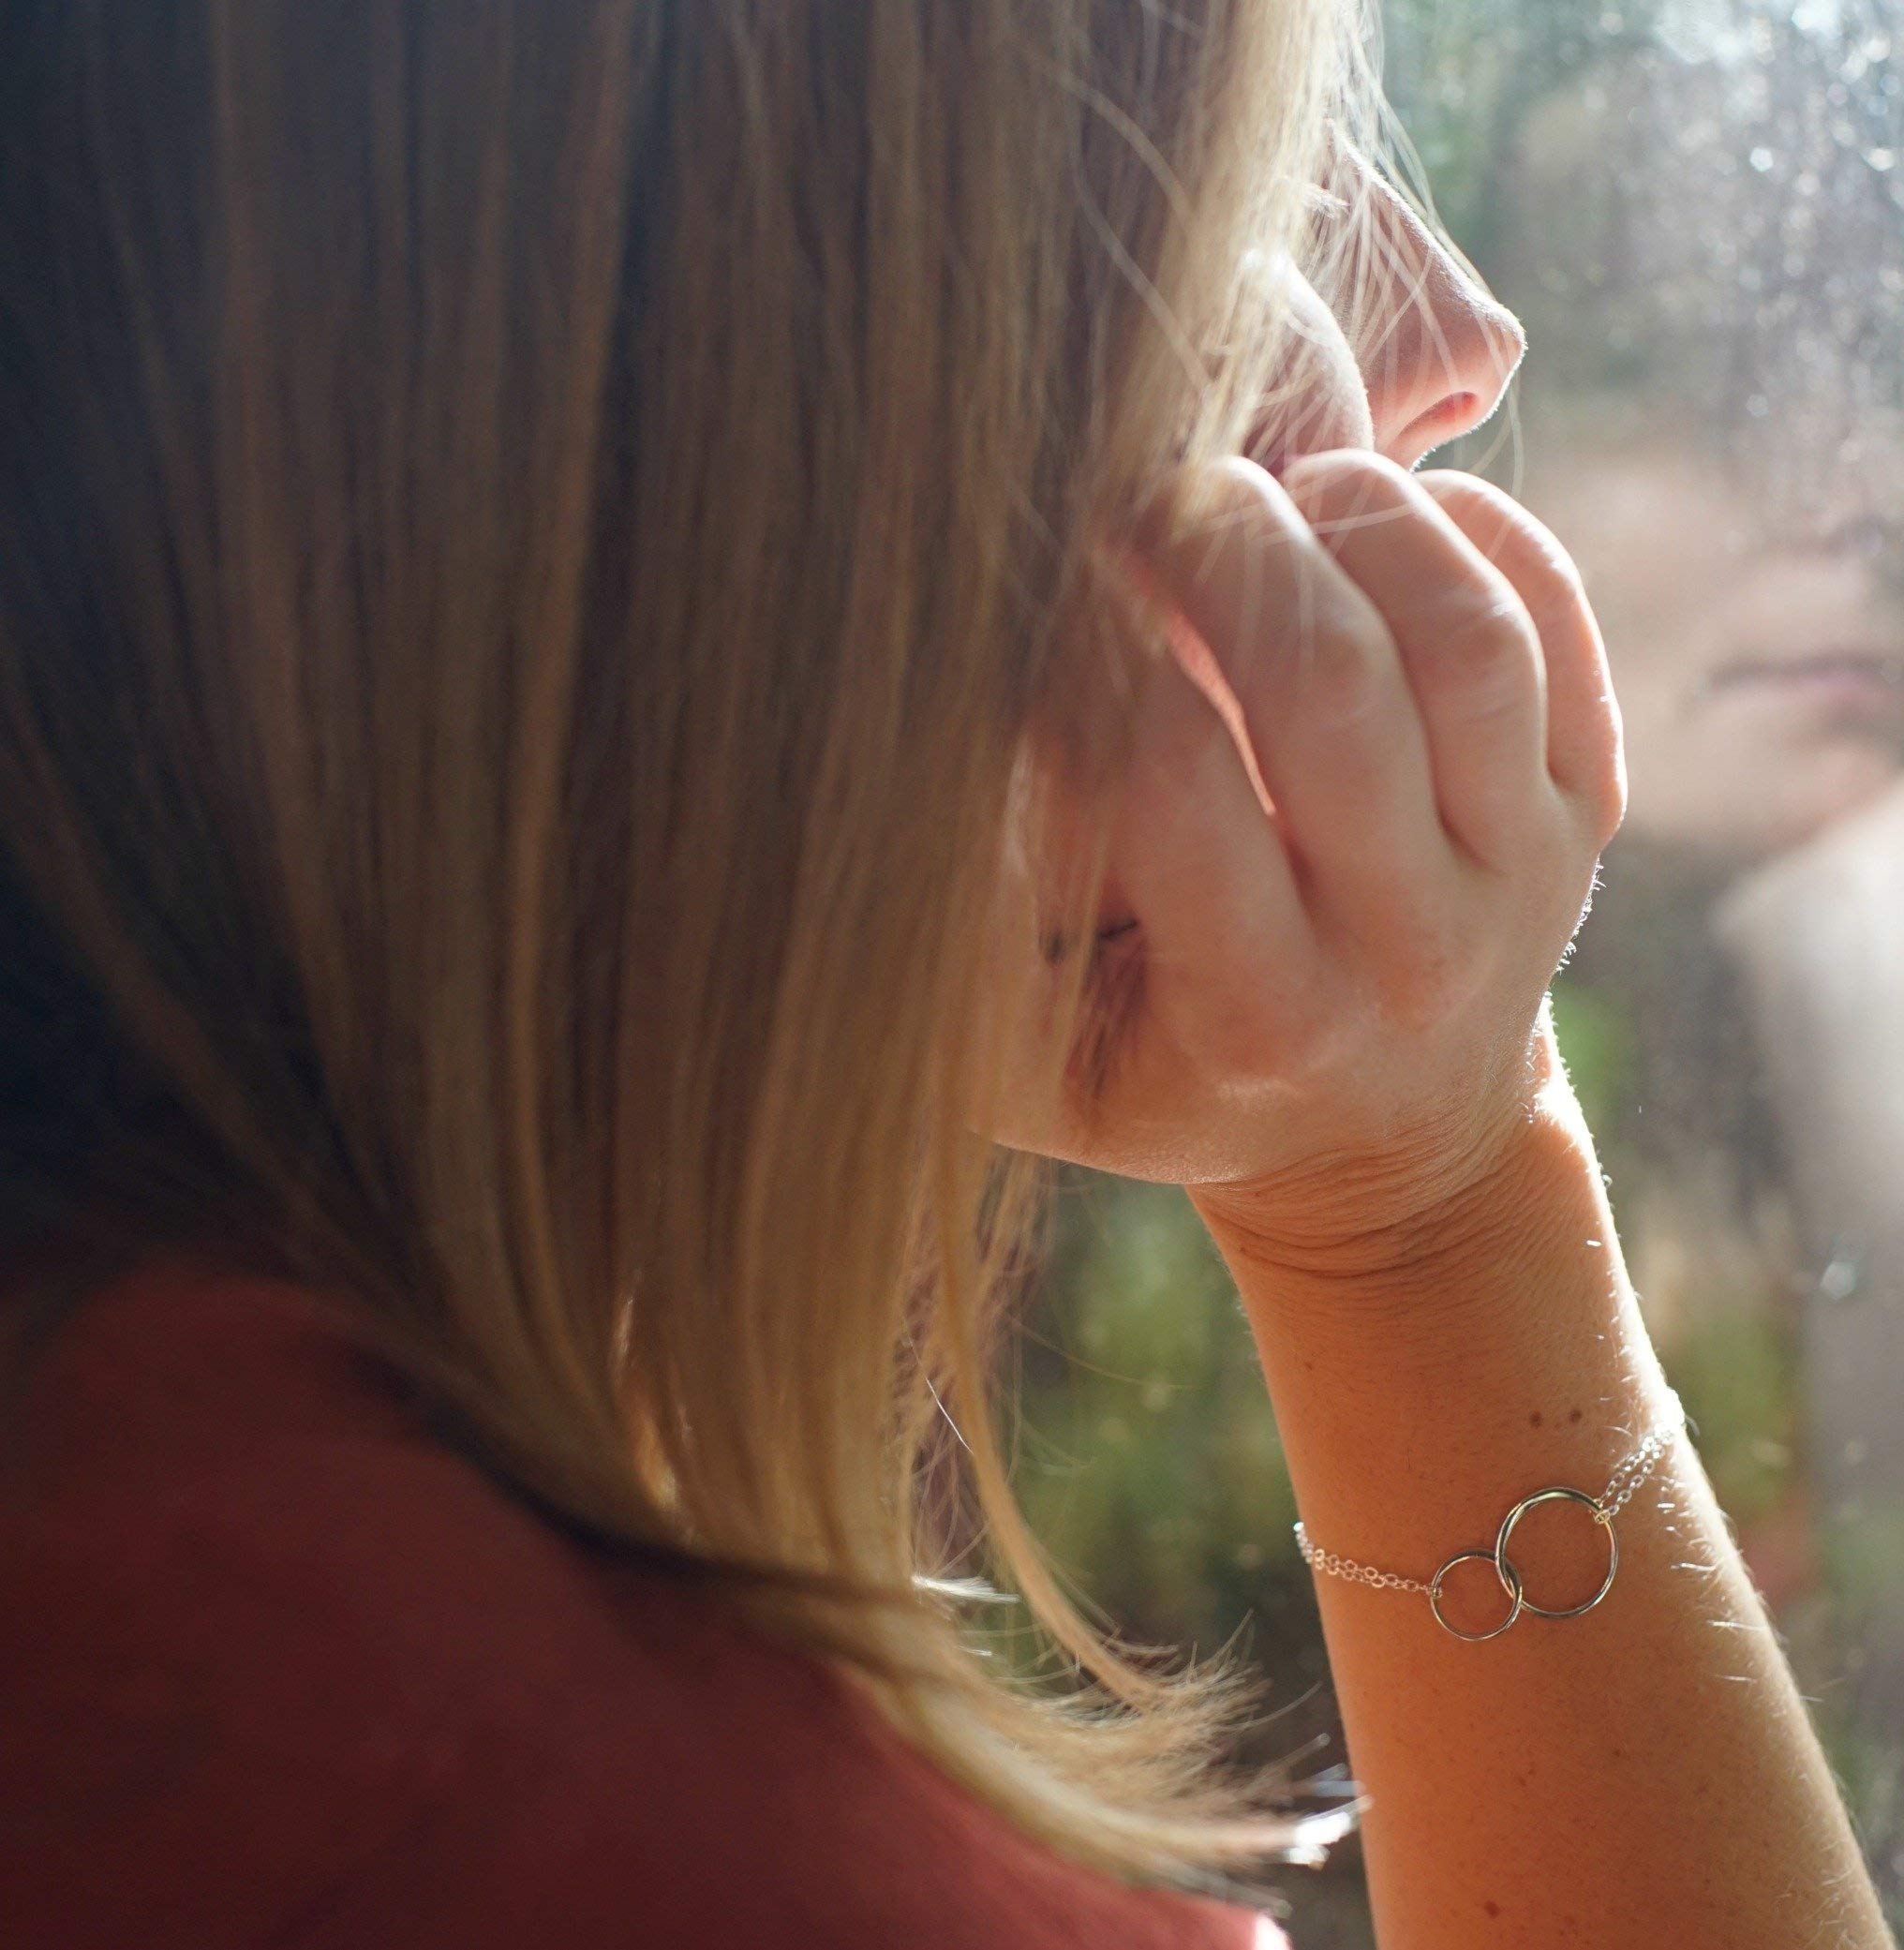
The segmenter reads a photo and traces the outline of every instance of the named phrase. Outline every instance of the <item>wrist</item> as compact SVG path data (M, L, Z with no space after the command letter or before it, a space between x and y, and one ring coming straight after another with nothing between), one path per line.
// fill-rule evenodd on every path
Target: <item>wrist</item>
M1430 1288L1450 1288L1523 1250L1540 1252L1543 1229L1573 1228L1584 1210L1604 1205L1594 1149L1543 1015L1514 1081L1488 1094L1493 1102L1452 1108L1435 1128L1383 1146L1319 1160L1271 1179L1189 1187L1191 1201L1228 1260L1258 1276L1251 1283L1295 1297L1344 1290L1364 1310L1386 1294L1408 1299Z
M1296 1232L1281 1220L1267 1226L1247 1203L1193 1195L1232 1273L1255 1335L1305 1519L1325 1546L1406 1565L1426 1539L1460 1536L1507 1497L1562 1480L1596 1493L1626 1447L1666 1415L1672 1401L1626 1273L1592 1143L1556 1060L1485 1159L1436 1198L1383 1213L1375 1225Z
M1234 1278L1281 1413L1441 1418L1451 1425L1509 1413L1569 1416L1572 1407L1664 1386L1629 1280L1592 1140L1545 1032L1537 1083L1524 1109L1426 1197L1426 1173L1370 1202L1367 1222L1292 1226L1280 1204L1267 1214L1245 1199L1198 1187L1191 1196Z

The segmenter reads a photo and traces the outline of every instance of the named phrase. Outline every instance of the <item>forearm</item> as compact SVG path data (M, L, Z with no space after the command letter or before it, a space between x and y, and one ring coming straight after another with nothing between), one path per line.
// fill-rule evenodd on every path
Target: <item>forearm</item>
M1443 1631L1421 1597L1319 1578L1318 1595L1354 1771L1369 1798L1364 1841L1382 1950L1574 1943L1677 1950L1889 1943L1841 1806L1783 1660L1692 1450L1682 1436L1617 1520L1620 1570L1604 1603L1570 1620L1524 1615L1498 1639L1467 1645ZM1305 1525L1317 1546L1424 1581L1457 1548L1490 1544L1507 1509L1526 1492L1563 1482L1597 1495L1640 1436L1668 1421L1670 1401L1626 1276L1590 1144L1562 1087L1472 1198L1351 1253L1258 1238L1242 1208L1196 1195L1238 1282L1261 1353ZM1556 1506L1515 1539L1530 1596L1553 1606L1590 1593L1606 1563L1606 1541L1584 1510Z

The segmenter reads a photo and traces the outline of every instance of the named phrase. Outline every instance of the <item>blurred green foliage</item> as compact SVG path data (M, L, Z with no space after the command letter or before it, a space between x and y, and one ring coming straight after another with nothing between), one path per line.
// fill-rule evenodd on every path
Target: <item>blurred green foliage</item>
M1034 1413L1020 1460L1019 1485L1032 1518L1060 1564L1135 1638L1208 1651L1232 1630L1259 1596L1265 1574L1287 1575L1294 1506L1253 1345L1226 1270L1186 1199L1175 1188L1115 1183L1075 1173L1063 1195L1053 1275L1067 1302L1051 1313L1047 1342L1025 1352L1025 1392Z
M1611 998L1563 977L1554 987L1552 998L1555 1033L1570 1081L1591 1127L1599 1132L1612 1128L1621 1105L1629 1097L1636 1038L1626 1012Z

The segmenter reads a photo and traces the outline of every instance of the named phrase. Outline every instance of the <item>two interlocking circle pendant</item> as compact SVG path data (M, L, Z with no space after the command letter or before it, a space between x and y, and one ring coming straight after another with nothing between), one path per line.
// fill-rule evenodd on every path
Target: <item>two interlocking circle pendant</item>
M1426 1589L1435 1621L1455 1638L1471 1643L1488 1641L1507 1631L1525 1612L1545 1618L1563 1619L1580 1615L1597 1607L1611 1591L1619 1564L1619 1549L1611 1509L1600 1499L1570 1486L1553 1486L1535 1492L1515 1504L1503 1520L1492 1549L1465 1549L1450 1556L1435 1573ZM1584 1506L1606 1534L1609 1562L1598 1589L1583 1602L1565 1608L1547 1608L1527 1598L1521 1574L1508 1556L1508 1546L1517 1524L1533 1508L1553 1501L1569 1501ZM1466 1561L1491 1562L1511 1606L1503 1621L1484 1630L1467 1630L1450 1622L1441 1606L1444 1581L1454 1568Z
M1598 1498L1577 1488L1557 1485L1536 1491L1515 1503L1501 1524L1492 1549L1464 1549L1448 1557L1426 1584L1409 1574L1351 1559L1316 1544L1300 1520L1293 1528L1303 1561L1319 1574L1375 1588L1426 1596L1435 1621L1450 1635L1468 1644L1498 1638L1525 1612L1550 1619L1574 1618L1598 1607L1612 1589L1621 1556L1612 1520L1627 1507L1664 1456L1677 1432L1688 1423L1677 1395L1666 1390L1672 1415L1640 1441L1614 1468L1606 1488ZM1568 1607L1545 1607L1527 1598L1522 1574L1507 1553L1519 1522L1535 1507L1558 1500L1583 1505L1607 1537L1608 1561L1599 1587L1583 1602ZM1507 1617L1486 1630L1466 1630L1447 1618L1441 1600L1449 1574L1468 1560L1491 1563L1510 1604Z

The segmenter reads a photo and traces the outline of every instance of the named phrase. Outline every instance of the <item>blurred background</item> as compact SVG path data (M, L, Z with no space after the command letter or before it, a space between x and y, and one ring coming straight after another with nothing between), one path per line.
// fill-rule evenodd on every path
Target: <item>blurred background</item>
M1531 350L1514 410L1436 461L1485 473L1519 494L1574 550L1606 630L1628 724L1633 805L1579 949L1555 991L1562 1044L1594 1126L1654 1335L1848 1792L1895 1924L1904 1917L1904 0L1389 0L1387 84L1447 229L1529 329ZM1050 1277L1024 1345L1020 1494L1078 1595L1137 1640L1212 1650L1242 1633L1280 1709L1263 1739L1322 1807L1350 1791L1308 1573L1296 1555L1276 1431L1229 1280L1181 1193L1070 1173L1063 1181ZM1284 1875L1292 1930L1304 1950L1372 1943L1354 1839Z

